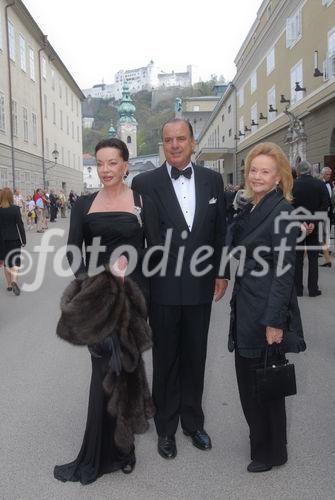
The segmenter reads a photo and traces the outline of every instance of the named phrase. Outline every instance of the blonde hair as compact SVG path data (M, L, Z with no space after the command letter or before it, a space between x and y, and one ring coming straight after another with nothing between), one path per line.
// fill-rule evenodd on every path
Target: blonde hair
M0 208L7 208L14 204L14 200L13 193L11 189L7 187L4 187L0 192Z
M287 157L281 148L277 145L271 142L265 142L257 145L250 151L246 159L245 172L245 182L246 186L245 197L253 199L254 197L254 193L249 184L249 173L252 161L258 156L261 155L269 156L275 160L280 178L279 186L283 193L284 198L288 201L291 202L293 198L292 195L293 181L292 170Z

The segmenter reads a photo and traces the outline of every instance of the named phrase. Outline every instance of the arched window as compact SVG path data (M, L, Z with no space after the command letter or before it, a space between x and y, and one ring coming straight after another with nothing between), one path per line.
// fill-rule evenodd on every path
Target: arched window
M131 136L127 136L127 144L131 144L132 140L131 141Z

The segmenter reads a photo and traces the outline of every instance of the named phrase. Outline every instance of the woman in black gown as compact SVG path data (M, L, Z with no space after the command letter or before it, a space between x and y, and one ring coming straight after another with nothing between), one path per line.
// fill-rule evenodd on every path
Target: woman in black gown
M72 207L68 245L68 250L71 244L81 251L82 257L80 263L76 262L69 250L68 259L76 277L87 272L91 273L89 247L95 237L100 238L100 245L106 247L98 255L96 265L101 266L108 263L114 250L123 245L131 245L137 252L139 257L143 256L145 238L148 245L154 244L153 237L155 225L154 210L149 199L141 197L130 189L123 181L127 174L129 153L126 144L117 139L108 139L98 143L95 150L98 174L104 188L96 193L80 197ZM117 448L114 440L115 420L107 411L107 397L103 389L102 382L106 374L110 355L102 346L98 346L97 352L91 348L92 371L86 428L82 446L78 456L74 462L54 467L54 477L62 481L79 481L83 484L91 483L104 474L121 469L125 473L131 473L135 465L135 455L134 450L127 455ZM139 258L136 266L130 275L140 288L144 295L148 300L148 287L141 271L141 258ZM83 242L85 251L83 255L82 248Z

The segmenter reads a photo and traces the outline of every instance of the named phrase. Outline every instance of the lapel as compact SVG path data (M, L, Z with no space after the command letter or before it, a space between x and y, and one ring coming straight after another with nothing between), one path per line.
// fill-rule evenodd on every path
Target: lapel
M192 163L194 169L195 191L196 202L194 219L191 234L194 235L202 226L203 221L207 213L208 205L210 198L210 188L207 174L205 167L200 167Z
M157 195L166 209L166 213L167 213L171 221L171 226L176 228L180 233L184 230L189 231L187 224L182 211L178 200L173 187L172 182L167 169L165 161L164 164L158 169L159 179L156 183L155 188Z
M281 192L272 191L266 195L255 208L249 220L249 224L243 228L241 236L241 240L245 239L249 234L253 232L256 228L262 224L262 223L269 215L273 210L284 198Z

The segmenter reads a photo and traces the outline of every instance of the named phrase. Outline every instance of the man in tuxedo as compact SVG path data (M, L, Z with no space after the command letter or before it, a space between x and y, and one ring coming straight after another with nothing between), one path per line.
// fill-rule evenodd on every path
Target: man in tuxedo
M298 178L294 181L293 192L293 204L296 208L301 207L305 208L313 215L317 212L327 212L329 200L324 184L321 180L315 178L311 175L312 167L308 161L302 161L297 167ZM310 297L315 297L321 295L321 291L318 287L318 250L314 248L321 245L318 233L318 221L312 218L309 221L307 216L304 222L306 230L306 237L305 241L308 259L308 289ZM298 297L303 295L303 271L304 249L299 249L296 253L295 278L295 284Z
M208 332L213 296L217 302L224 295L227 285L228 272L220 262L225 240L226 220L222 177L218 173L192 163L191 158L195 142L191 124L183 119L172 119L163 126L163 144L166 162L158 169L138 175L133 180L133 189L149 196L154 203L158 213L160 232L159 239L164 242L168 233L172 231L168 260L164 275L155 274L151 279L151 301L149 319L153 332L153 396L156 409L155 423L158 436L158 452L164 458L174 458L177 453L175 434L180 420L184 434L191 437L194 446L202 450L208 450L212 447L210 438L204 429L204 418L202 403Z
M331 181L332 173L332 169L329 167L324 167L321 171L321 175L329 198L328 201L328 217L329 221L328 226L324 231L323 252L324 257L326 261L320 267L331 267L331 262L330 253L327 240L327 231L330 235L332 223L334 223L333 219L334 215L333 212L334 196L333 187Z

